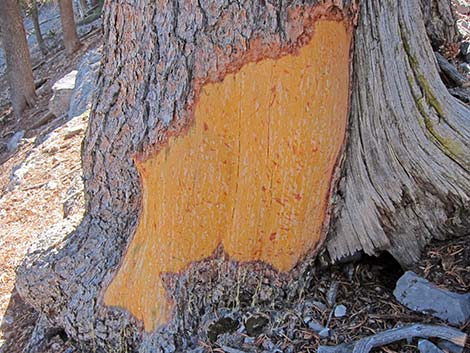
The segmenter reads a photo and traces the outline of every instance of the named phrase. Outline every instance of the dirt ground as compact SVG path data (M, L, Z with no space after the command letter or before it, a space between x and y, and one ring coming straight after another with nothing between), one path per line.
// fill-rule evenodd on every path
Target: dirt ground
M8 101L7 84L5 75L0 75L0 223L0 352L20 352L28 341L37 316L33 310L23 303L14 289L15 279L15 270L22 260L36 235L67 216L78 222L83 211L83 191L80 156L81 142L87 126L88 112L71 120L65 117L48 120L43 124L36 123L48 112L48 103L52 95L52 85L59 79L76 68L82 56L91 49L101 45L101 23L94 23L81 30L82 48L72 57L66 57L58 35L56 43L50 43L50 51L46 57L38 56L33 57L34 77L38 84L36 105L25 112L21 121L15 120ZM25 131L24 138L16 151L12 153L7 150L7 143L17 131Z

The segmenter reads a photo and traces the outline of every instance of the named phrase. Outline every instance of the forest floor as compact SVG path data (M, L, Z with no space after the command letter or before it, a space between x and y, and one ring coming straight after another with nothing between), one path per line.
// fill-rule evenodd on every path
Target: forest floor
M52 86L59 79L76 68L85 53L101 45L101 19L77 27L83 46L71 57L66 56L61 40L60 19L57 5L50 4L43 7L40 12L40 21L49 51L45 58L38 50L30 19L26 17L25 22L32 57L35 79L37 83L37 98L35 106L26 110L21 121L14 119L8 97L7 84L3 61L0 54L0 323L0 352L16 353L21 352L29 340L37 318L34 310L22 301L14 288L16 268L21 262L37 234L67 217L78 224L83 210L83 191L80 155L81 143L87 126L88 112L72 119L62 117L48 120L43 124L37 124L48 112L48 103L52 95ZM25 133L16 151L9 151L7 145L14 134L21 131ZM64 344L58 345L51 340L51 346L43 352L64 351Z
M60 34L50 40L51 53L45 58L33 54L36 80L46 79L38 90L37 105L26 112L21 122L15 121L8 103L5 76L0 73L0 320L0 353L21 353L28 344L37 320L37 313L20 298L14 288L15 280L15 270L38 234L67 217L79 222L83 209L80 155L81 144L87 124L87 113L69 120L54 120L36 128L31 128L47 111L48 102L51 97L53 83L76 67L85 52L100 45L101 33L99 24L93 24L82 27L83 48L72 58L66 57L58 39ZM397 302L392 293L397 279L403 274L403 269L390 257L385 255L378 258L366 257L358 262L319 270L313 277L303 296L280 315L268 312L263 313L271 322L254 337L249 337L237 348L243 351L243 345L262 350L268 350L270 345L281 346L286 352L288 347L293 347L293 352L316 352L319 344L333 345L344 341L349 342L405 323L443 323L437 319L410 311ZM461 293L470 293L470 234L465 237L431 244L423 253L423 257L413 270L421 276L448 290ZM306 302L315 300L328 304L328 293L333 286L338 286L335 303L327 305L326 310L316 310L310 317L331 329L331 336L323 339L309 327L300 313ZM49 339L47 343L38 353L55 352L76 352L63 332L55 332ZM223 344L230 345L235 336L226 335L214 343L204 342L208 352L223 352ZM382 348L377 352L417 352L416 341L409 344L392 345ZM17 151L11 153L5 147L9 139L18 131L26 131ZM470 40L470 16L462 15L459 20L464 35ZM335 305L344 305L347 309L346 316L339 318L332 316ZM470 335L470 322L458 328ZM51 9L51 21L57 21L57 14Z

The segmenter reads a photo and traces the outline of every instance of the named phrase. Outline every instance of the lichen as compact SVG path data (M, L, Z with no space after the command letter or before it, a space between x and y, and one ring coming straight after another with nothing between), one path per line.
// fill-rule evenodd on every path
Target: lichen
M439 101L434 94L426 78L419 70L419 63L416 57L412 55L410 46L402 29L400 27L400 35L402 39L403 47L408 58L413 74L413 76L408 73L407 78L417 108L421 116L418 119L420 126L426 129L431 137L440 147L446 155L459 163L462 154L461 147L452 139L441 136L436 130L433 121L429 116L423 102L424 100L428 105L434 109L440 121L441 119L447 123L445 113L443 108ZM418 82L417 83L423 93L423 97L417 97L413 90L414 82ZM424 119L424 125L422 120L422 119Z

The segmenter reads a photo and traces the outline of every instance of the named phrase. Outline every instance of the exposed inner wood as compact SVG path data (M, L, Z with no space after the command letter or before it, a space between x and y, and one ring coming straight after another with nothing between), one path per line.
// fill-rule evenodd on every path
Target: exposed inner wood
M246 64L236 73L227 75L222 82L205 84L202 88L194 112L194 123L186 134L169 139L168 147L138 165L143 187L143 208L138 228L121 267L105 293L105 304L127 309L144 323L145 329L149 331L168 321L172 308L161 279L162 273L178 273L184 271L191 263L211 256L218 245L222 245L231 258L240 261L265 261L280 271L289 271L306 253L318 244L326 215L331 181L335 165L344 142L348 110L350 34L344 23L322 20L317 22L313 38L295 54Z

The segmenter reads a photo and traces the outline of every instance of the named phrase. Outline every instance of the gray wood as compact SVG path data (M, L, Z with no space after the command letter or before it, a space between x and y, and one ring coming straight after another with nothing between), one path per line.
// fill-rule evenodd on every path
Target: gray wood
M413 324L384 331L349 344L343 344L335 346L320 346L318 350L319 353L368 353L374 348L384 346L396 342L396 341L412 339L416 337L423 338L440 338L452 343L457 347L463 348L467 339L467 335L464 333L454 328L445 326L433 325Z
M400 340L417 337L424 338L435 337L447 340L464 348L467 337L464 333L454 328L444 326L416 324L415 325L407 326L385 331L369 337L359 340L354 346L353 353L369 353L373 348L383 346Z
M455 85L463 87L470 87L470 81L466 77L466 76L459 72L455 66L453 65L443 56L437 52L435 54L440 68L443 72Z
M433 238L442 239L450 235L465 234L470 226L467 214L470 196L470 111L468 107L450 95L439 77L433 51L427 37L419 6L416 1L401 1L395 2L363 0L355 37L349 141L344 160L343 171L335 201L336 207L326 245L330 257L335 260L352 255L360 251L373 255L382 250L389 251L403 266L411 266L419 257L422 249Z
M450 1L434 0L420 0L422 13L423 12L426 29L434 49L437 50L442 46L449 43L455 43L458 39L458 33L456 23L456 16Z
M457 98L463 102L467 104L470 104L470 88L455 87L457 88L453 88L449 89L449 91L453 96Z

